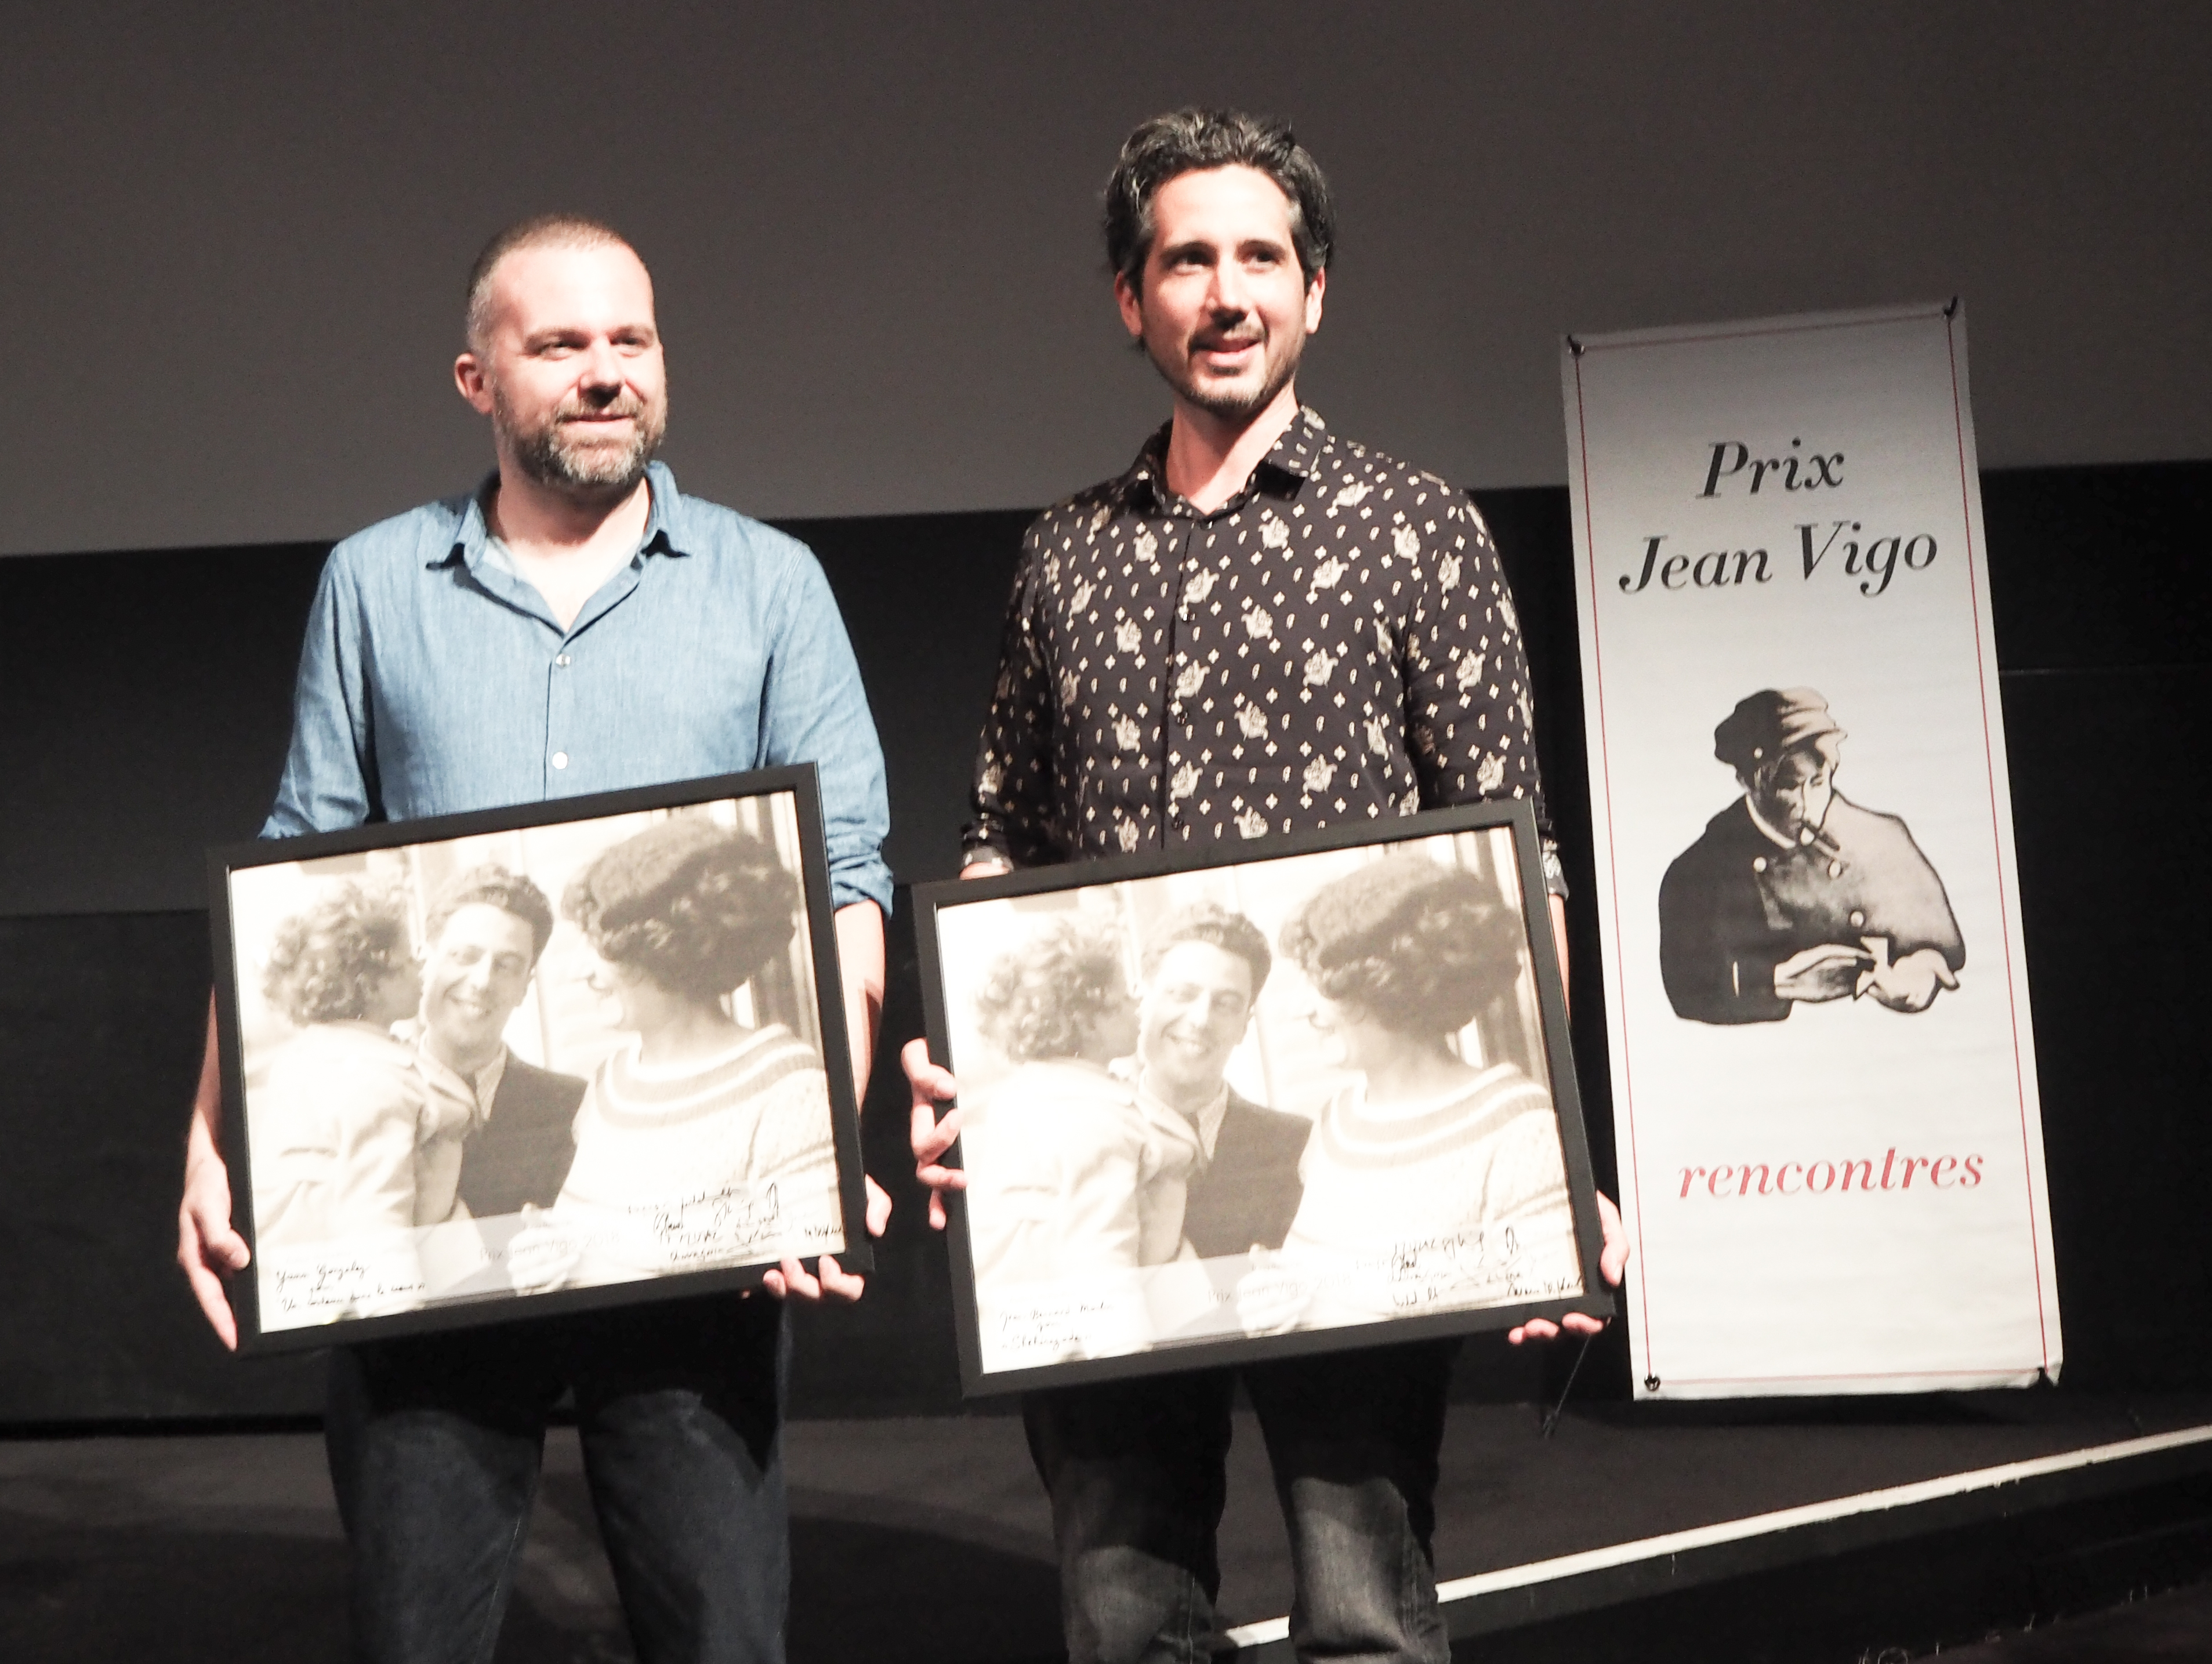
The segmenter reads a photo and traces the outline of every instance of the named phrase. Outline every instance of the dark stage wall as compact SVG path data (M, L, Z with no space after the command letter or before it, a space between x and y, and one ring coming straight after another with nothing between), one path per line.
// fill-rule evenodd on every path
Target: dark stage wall
M182 1127L204 1015L209 963L201 851L257 829L281 763L296 648L322 544L0 561L0 1186L1 1424L297 1413L319 1403L319 1363L230 1360L207 1333L170 1262ZM1994 471L1984 488L2071 1387L2142 1388L2212 1384L2212 1339L2193 1318L2212 1304L2195 1202L2212 1155L2195 937L2209 910L2197 829L2209 806L2199 761L2212 706L2202 540L2212 501L2212 463ZM1000 613L1024 515L1008 513L793 522L821 556L846 612L890 765L893 868L906 884L951 871L974 729L993 673ZM804 1315L795 1395L801 1413L943 1408L956 1396L945 1265L909 1180L894 1052L921 1024L904 918L895 924L893 989L866 1135L871 1167L901 1205L874 1287L858 1309ZM1566 493L1535 489L1477 494L1504 549L1531 647L1547 784L1577 893L1592 894ZM1601 1175L1611 1179L1611 1125L1596 978L1584 975L1576 1017L1577 1060ZM1490 1344L1469 1347L1469 1390L1520 1391L1535 1376ZM1597 963L1594 916L1571 909L1573 961ZM1624 1351L1592 1389L1626 1392Z
M0 556L325 537L451 487L454 456L490 457L447 374L468 262L495 228L526 214L573 208L622 226L652 264L676 387L668 458L688 488L784 517L973 510L1043 501L1124 459L1162 410L1157 378L1121 331L1095 223L1106 173L1133 122L1194 101L1283 112L1328 170L1341 215L1324 325L1298 386L1337 427L1452 477L1516 487L1566 479L1557 344L1562 334L1965 297L1980 456L2005 467L2212 456L2212 312L2201 301L2212 251L2212 12L2183 0L2089 8L2075 0L1858 0L1846 6L1705 0L1667 6L1141 0L1101 5L961 0L838 5L678 0L611 10L599 0L387 0L375 7L15 1L0 7L0 313L68 354L33 398L0 402ZM580 79L622 116L580 116Z

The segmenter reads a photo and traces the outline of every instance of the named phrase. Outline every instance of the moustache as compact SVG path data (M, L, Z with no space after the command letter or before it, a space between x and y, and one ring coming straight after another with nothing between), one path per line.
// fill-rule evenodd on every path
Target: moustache
M592 404L579 400L565 400L556 410L554 419L556 423L619 418L642 419L646 413L644 403L633 396L617 398L603 404Z

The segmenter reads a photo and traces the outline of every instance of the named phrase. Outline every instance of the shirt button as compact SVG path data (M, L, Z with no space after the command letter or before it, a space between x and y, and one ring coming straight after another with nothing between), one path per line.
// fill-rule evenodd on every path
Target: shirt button
M564 653L556 656L555 665L559 667L568 667L572 662L570 655Z
M1832 860L1828 865L1827 870L1828 875L1832 878L1839 877L1843 868L1842 863L1838 860Z
M566 768L569 761L566 752L555 752L550 760L553 767L557 769Z
M1863 911L1854 909L1849 916L1850 925L1855 927L1863 927L1866 921L1866 916Z
M1815 834L1810 828L1802 829L1798 838L1802 845L1809 845L1814 843Z
M1752 864L1753 870L1756 872L1763 872L1766 870L1768 863L1764 856L1753 857Z

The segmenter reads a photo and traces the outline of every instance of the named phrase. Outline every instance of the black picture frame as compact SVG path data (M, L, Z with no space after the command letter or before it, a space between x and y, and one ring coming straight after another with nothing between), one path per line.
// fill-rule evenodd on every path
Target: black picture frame
M215 995L234 1219L254 1257L229 1285L243 1351L271 1353L757 1286L787 1253L872 1269L859 1127L816 771L811 763L214 849L208 853ZM767 919L793 901L793 932L734 991L705 1003L742 1027L740 1040L692 1072L642 1065L622 1032L640 997L595 993L583 969L598 956L562 906L564 888L600 855L653 826L682 818L752 836L751 863L724 892L768 896ZM485 1088L429 1064L416 1046L447 972L492 955L505 927L507 981L490 992L492 970L452 1020L484 1023L506 1043L488 1115L469 1116ZM423 941L423 924L441 888L489 863L529 878L550 907L554 929L516 981L515 964L538 932L510 907L478 902L477 940L450 915L437 942ZM532 1226L568 1273L549 1287L515 1288L507 1248ZM415 1020L383 1024L408 996L391 942L397 917L430 998ZM631 894L651 890L671 859L665 841L632 852ZM723 903L708 941L745 958L742 903ZM744 1146L751 1162L773 1150L773 1181L714 1165ZM447 1194L502 1209L534 1187L537 1199L477 1218Z
M916 928L930 1054L963 1083L963 1133L946 1162L967 1169L968 1188L951 1196L950 1238L963 1391L969 1395L1170 1372L1506 1327L1575 1312L1606 1318L1616 1307L1597 1270L1602 1236L1533 811L1513 799L1239 844L1065 865L915 887ZM1424 915L1471 945L1449 973L1416 975L1394 1015L1477 1008L1474 1021L1400 1045L1346 1004L1326 1004L1282 944L1293 918L1318 892L1380 859L1425 860L1459 877L1394 866L1314 902L1305 940L1358 941L1376 920ZM1203 902L1246 919L1267 942L1272 965L1254 991L1256 961L1219 936L1216 956L1160 956L1131 1014L1114 1015L1105 956L1138 984L1142 944L1172 935ZM1179 1088L1213 1106L1175 1117L1161 1094L1135 1089L1149 1045L1183 1072ZM1387 1095L1443 1050L1449 1091L1435 1104L1366 1095L1378 1070ZM1228 1054L1182 1019L1208 981L1239 1036ZM1472 1175L1486 1212L1469 1218L1461 1189ZM1318 1071L1316 1047L1334 1048L1336 1077ZM1136 1049L1109 1065L1103 1057L1134 1031ZM1300 999L1312 1008L1303 1037L1291 1008ZM1400 898L1376 910L1376 884Z

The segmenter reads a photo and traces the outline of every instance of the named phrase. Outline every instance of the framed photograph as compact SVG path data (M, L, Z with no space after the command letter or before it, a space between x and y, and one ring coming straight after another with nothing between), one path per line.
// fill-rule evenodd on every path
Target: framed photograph
M748 1286L787 1256L870 1265L858 1128L815 774L808 765L210 851L216 986L234 1216L254 1256L231 1287L244 1349L270 1351Z
M963 1384L970 1394L1375 1345L1614 1309L1595 1271L1601 1240L1532 811L1511 801L1184 854L1088 862L915 890L930 1046L960 1083L961 1136L951 1157L967 1175L951 1217Z

